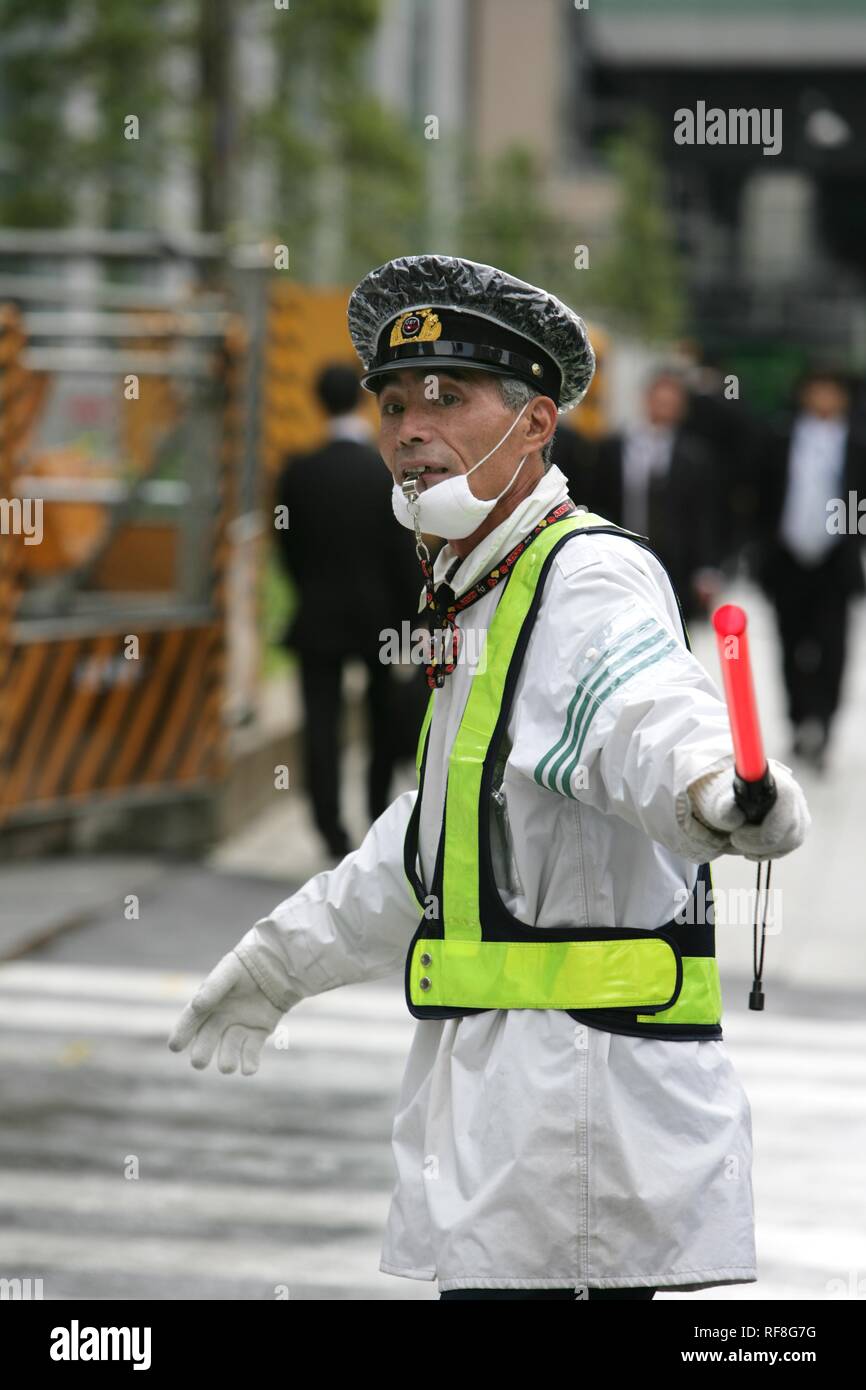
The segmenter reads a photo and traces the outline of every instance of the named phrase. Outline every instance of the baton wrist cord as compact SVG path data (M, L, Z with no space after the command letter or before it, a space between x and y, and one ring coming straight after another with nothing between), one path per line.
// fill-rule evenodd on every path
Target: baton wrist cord
M761 889L761 871L764 866L763 862L759 862L757 866L755 916L753 927L753 982L749 997L749 1008L755 1010L762 1010L764 1006L764 997L761 980L764 962L764 956L767 908L772 860L767 860L764 887L764 898L760 921L761 931L760 960L758 956L758 930L759 904Z

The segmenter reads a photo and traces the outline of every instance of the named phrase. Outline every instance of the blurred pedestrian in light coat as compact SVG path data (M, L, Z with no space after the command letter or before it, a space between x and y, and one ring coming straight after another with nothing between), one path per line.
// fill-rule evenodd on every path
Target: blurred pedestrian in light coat
M760 475L758 576L774 603L781 642L789 718L794 729L792 757L802 757L819 770L824 768L833 722L840 703L847 653L850 602L865 591L862 559L864 541L857 499L866 498L866 441L849 426L850 392L844 375L816 369L802 378L797 392L798 410L791 429L770 442Z

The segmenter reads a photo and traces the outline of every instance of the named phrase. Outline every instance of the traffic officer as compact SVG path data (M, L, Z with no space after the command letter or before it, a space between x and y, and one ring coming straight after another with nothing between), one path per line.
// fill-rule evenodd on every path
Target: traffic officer
M350 296L349 329L380 408L379 448L392 475L394 516L415 532L432 635L426 653L430 698L418 742L419 789L402 792L373 824L360 847L276 906L220 961L180 1017L168 1046L191 1049L192 1065L253 1074L266 1039L286 1012L307 996L403 969L407 1007L418 1020L392 1130L397 1175L379 1268L386 1273L437 1282L441 1298L652 1298L655 1291L755 1282L751 1109L723 1042L712 914L706 910L710 861L724 854L773 859L800 846L810 822L805 800L789 769L771 759L778 799L761 825L746 825L733 796L733 758L726 706L693 654L668 574L644 540L576 507L548 452L558 415L582 400L595 363L582 320L555 296L490 266L440 255L402 256L368 273ZM431 566L424 535L447 540Z

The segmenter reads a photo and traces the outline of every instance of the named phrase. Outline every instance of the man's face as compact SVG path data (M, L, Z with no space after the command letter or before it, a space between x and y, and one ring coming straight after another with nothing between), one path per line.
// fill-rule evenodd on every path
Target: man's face
M685 392L678 382L666 379L660 379L652 384L647 392L646 401L647 418L651 424L668 427L673 427L679 424L685 413L686 403Z
M803 410L822 419L834 419L844 416L847 412L849 403L847 394L840 384L831 379L827 380L817 378L806 383L801 394L801 405Z
M428 364L423 368L405 369L388 374L378 396L380 418L379 449L397 485L403 484L405 470L425 464L425 471L418 479L419 492L434 486L444 478L466 472L497 444L514 420L516 412L505 405L493 375L479 370L444 369L432 373ZM485 499L498 495L508 483L526 449L525 429L533 408L531 403L510 435L468 482L475 496ZM523 469L542 470L540 453L528 460Z

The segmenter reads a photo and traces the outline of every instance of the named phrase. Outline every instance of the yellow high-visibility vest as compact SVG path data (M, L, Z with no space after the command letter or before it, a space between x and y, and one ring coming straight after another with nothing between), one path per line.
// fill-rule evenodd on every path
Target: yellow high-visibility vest
M405 874L424 914L406 955L405 988L408 1010L419 1019L443 1019L493 1009L560 1008L579 1021L613 1032L670 1039L721 1038L721 992L716 960L712 912L682 912L657 929L537 927L514 918L503 902L494 880L490 848L490 801L497 751L506 730L514 691L553 557L562 546L592 532L623 534L649 550L647 542L589 512L563 517L538 534L510 571L487 633L485 662L475 675L449 758L445 805L433 881L427 889L417 869L418 828L431 721L436 691L432 691L419 735L416 764L419 788L403 847ZM709 865L700 864L694 897L702 884L709 905L713 894Z

